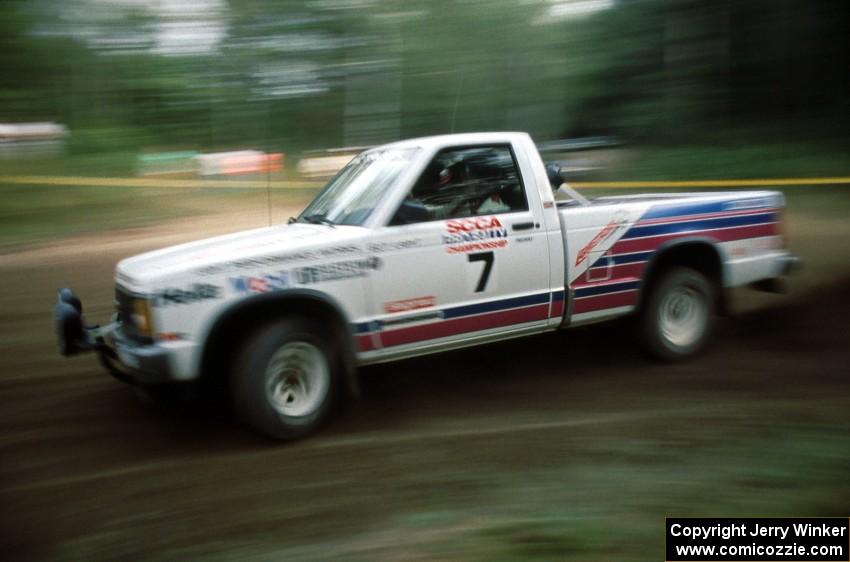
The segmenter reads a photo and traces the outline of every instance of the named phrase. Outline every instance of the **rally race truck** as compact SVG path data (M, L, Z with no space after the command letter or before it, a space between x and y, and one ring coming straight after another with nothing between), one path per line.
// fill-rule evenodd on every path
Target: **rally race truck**
M236 414L259 432L277 439L294 439L315 431L328 417L336 398L357 392L357 367L529 335L632 315L645 348L661 360L679 360L697 354L707 343L715 313L723 310L725 289L745 285L775 290L796 260L784 247L782 222L784 197L773 191L636 195L586 199L564 184L557 169L544 164L530 136L521 132L441 135L393 143L366 150L350 161L297 217L284 224L192 242L124 259L115 268L116 314L107 326L86 326L80 300L70 289L60 289L55 316L61 352L67 356L92 349L115 377L149 391L178 383L214 382L226 390Z

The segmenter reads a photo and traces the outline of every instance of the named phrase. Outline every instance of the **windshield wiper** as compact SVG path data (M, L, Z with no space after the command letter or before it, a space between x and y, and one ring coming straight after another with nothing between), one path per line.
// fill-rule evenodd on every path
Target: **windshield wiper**
M313 214L303 217L303 220L309 223L314 224L320 224L329 226L334 227L335 223L322 214Z

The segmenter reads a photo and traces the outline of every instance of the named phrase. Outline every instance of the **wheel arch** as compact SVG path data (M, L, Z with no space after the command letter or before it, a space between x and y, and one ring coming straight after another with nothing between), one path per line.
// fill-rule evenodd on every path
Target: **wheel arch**
M637 311L642 310L653 287L666 269L675 266L689 267L705 275L716 290L718 312L724 313L726 309L726 300L723 289L724 269L724 261L716 240L704 237L684 237L666 242L659 247L650 258L640 284Z
M216 384L226 383L231 361L237 349L257 326L264 322L289 315L303 315L320 321L328 328L331 341L341 361L340 367L346 393L353 398L359 396L359 386L355 358L355 344L347 316L337 301L327 294L315 290L299 288L259 294L240 299L225 308L216 316L204 338L199 364L199 374L202 382Z

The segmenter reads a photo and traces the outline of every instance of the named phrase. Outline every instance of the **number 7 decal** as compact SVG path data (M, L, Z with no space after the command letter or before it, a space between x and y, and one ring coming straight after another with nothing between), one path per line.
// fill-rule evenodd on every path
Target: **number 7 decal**
M485 290L492 268L494 261L494 252L490 251L488 252L484 252L472 254L468 254L468 262L473 263L471 262L481 261L485 262L480 278L476 287L475 292L482 292Z

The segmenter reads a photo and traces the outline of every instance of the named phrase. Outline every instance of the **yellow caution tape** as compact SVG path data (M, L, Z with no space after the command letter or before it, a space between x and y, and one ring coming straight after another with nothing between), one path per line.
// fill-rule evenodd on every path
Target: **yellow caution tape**
M256 180L128 178L56 176L0 176L0 184L83 186L150 187L161 188L225 188L264 189L268 188L283 189L308 189L320 187L323 183L311 181L274 180L270 181ZM758 187L833 185L850 185L850 177L822 177L820 178L797 178L670 181L613 181L567 182L573 188L607 188L611 189L652 188Z

